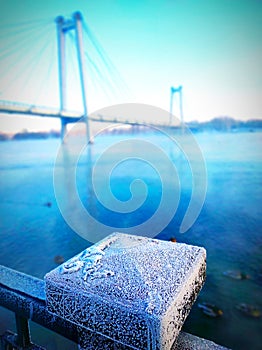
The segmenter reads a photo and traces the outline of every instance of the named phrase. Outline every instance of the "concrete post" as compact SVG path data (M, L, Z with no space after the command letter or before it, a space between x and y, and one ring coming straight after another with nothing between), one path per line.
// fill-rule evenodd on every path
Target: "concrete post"
M105 343L103 349L115 349L105 345L111 343L119 349L142 349L170 350L177 338L184 322L205 280L206 260L205 249L199 247L118 233L115 233L82 252L45 276L46 288L46 299L49 312L66 319L79 327L79 339L80 349L85 350L90 349L90 330L103 338Z
M78 325L67 318L68 309L62 316L58 316L48 311L45 291L46 287L44 281L0 265L0 306L10 310L21 317L34 322L61 335L77 344L81 344L82 348L93 350L132 350L135 348L124 345L121 338L115 341L110 337L92 331ZM228 350L227 348L218 345L208 340L199 338L184 332L180 332L171 349L172 350ZM0 335L0 342L4 348L18 348L18 344L19 336L7 330L4 334ZM26 324L24 327L19 325L17 328L18 332L26 330L23 338L29 340L30 335ZM122 246L118 244L111 252L112 254L116 249L122 249L122 255L125 255L125 251L129 244L125 244L123 249L123 241ZM71 305L73 300L78 298L78 293L70 294L68 308ZM31 343L30 350L44 350L44 348ZM57 293L57 303L60 299L65 301L63 308L67 308L67 301ZM64 289L70 286L70 278L67 284L64 285ZM120 292L119 285L113 287ZM180 270L171 273L179 274ZM92 318L92 314L86 316ZM123 277L128 273L128 269ZM153 267L152 263L150 271ZM106 276L108 278L114 276ZM85 311L83 309L83 316ZM84 258L81 253L82 259ZM23 342L24 344L29 341Z

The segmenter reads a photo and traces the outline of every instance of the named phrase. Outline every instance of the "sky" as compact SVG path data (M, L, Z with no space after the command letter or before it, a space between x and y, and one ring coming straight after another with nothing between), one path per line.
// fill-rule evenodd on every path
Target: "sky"
M59 107L57 62L56 31L55 19L59 14L70 19L74 11L81 11L86 23L98 41L106 59L102 59L86 37L84 43L88 54L87 67L87 97L89 114L100 108L120 103L143 103L163 108L168 111L170 103L170 87L183 85L183 105L185 121L196 120L200 121L209 120L218 116L228 116L238 119L262 119L262 1L258 0L95 0L0 0L0 100L18 101L36 105ZM74 110L81 108L81 94L79 88L78 73L72 37L73 33L66 34L68 85L67 104L68 108ZM60 124L58 120L51 120L46 118L18 117L0 115L0 130L4 132L14 132L24 129L33 130L58 129ZM178 97L175 93L173 113L179 116Z

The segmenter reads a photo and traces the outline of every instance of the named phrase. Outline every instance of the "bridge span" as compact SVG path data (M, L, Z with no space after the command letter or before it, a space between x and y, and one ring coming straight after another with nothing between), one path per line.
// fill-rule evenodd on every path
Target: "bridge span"
M37 117L46 117L63 119L65 123L74 123L79 121L85 122L85 117L84 113L79 112L75 111L61 110L53 108L49 108L44 106L36 106L27 104L17 103L5 101L0 101L0 114L10 114L30 116ZM159 127L163 128L170 127L170 123L152 122L148 123L144 121L134 119L132 120L125 118L125 116L119 117L111 117L105 116L101 114L96 114L92 114L87 116L88 120L95 122L100 122L114 124L140 125L149 125L155 127Z
M102 56L102 61L106 62L103 51L96 43L90 31L86 29L86 25L80 12L76 12L69 18L65 18L59 15L55 20L57 29L58 67L59 107L53 108L22 103L18 102L8 101L8 98L0 100L0 114L5 114L22 115L36 117L40 117L59 118L61 122L61 138L63 141L66 131L66 125L69 123L82 122L86 124L86 128L87 140L90 140L89 121L98 122L133 125L146 125L154 127L170 128L178 126L173 125L173 116L172 112L173 102L173 97L175 92L179 92L180 96L180 105L181 127L183 127L182 100L182 86L175 88L171 87L170 106L170 120L165 123L161 117L158 122L152 120L149 122L138 120L138 115L131 118L123 116L118 117L112 116L105 116L100 114L88 113L86 93L86 83L87 79L85 66L86 62L87 54L84 48L83 33L86 32L90 37L92 43L95 47L100 56ZM79 77L81 88L83 112L67 111L67 88L66 53L66 38L71 39L72 35L76 50L78 65ZM91 61L92 65L99 71L95 63ZM105 66L111 66L108 62Z

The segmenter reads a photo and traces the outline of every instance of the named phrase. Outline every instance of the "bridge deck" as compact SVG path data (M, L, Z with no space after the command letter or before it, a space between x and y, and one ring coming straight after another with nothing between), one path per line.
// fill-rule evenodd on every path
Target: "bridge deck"
M71 123L79 121L85 121L83 113L65 110L62 111L58 109L24 104L7 102L8 101L0 101L0 114L11 114L28 116L58 118L62 119L66 123ZM143 121L133 120L128 120L124 118L120 118L104 116L100 114L93 114L87 118L91 121L98 122L121 124L134 125L148 125L158 127L170 127L169 123L162 123L152 122L148 123ZM179 127L178 125L174 127Z
M23 104L14 104L2 101L0 101L0 113L8 114L12 114L25 115L31 116L46 117L63 118L69 122L75 122L79 120L83 117L83 114L79 113L80 112L62 111L57 109L44 107L40 106L36 106Z

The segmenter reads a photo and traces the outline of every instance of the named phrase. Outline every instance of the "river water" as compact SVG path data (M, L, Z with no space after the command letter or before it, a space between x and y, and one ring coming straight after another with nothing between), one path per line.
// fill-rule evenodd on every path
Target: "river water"
M95 143L79 156L76 174L76 185L70 180L74 166L74 153L69 147L61 152L60 157L56 162L57 150L61 150L59 139L0 142L1 161L0 168L0 214L0 264L41 278L50 270L56 267L55 256L61 256L66 260L73 256L98 239L92 231L83 234L77 225L70 227L72 217L78 209L74 205L75 196L71 194L77 189L79 197L85 207L98 223L102 223L108 227L118 227L120 231L134 226L134 231L147 219L148 225L145 235L167 240L174 236L177 241L206 247L207 253L207 280L184 326L184 330L237 350L248 349L257 350L261 348L261 338L262 320L241 313L236 307L239 303L248 303L262 310L261 286L262 282L262 208L261 204L262 192L262 133L258 132L248 133L201 133L194 135L205 161L207 172L207 193L201 212L194 224L184 233L179 233L179 229L189 203L192 192L192 179L203 181L205 174L190 174L190 166L174 143L163 139L163 135L149 133L134 135L100 135L95 139ZM177 169L176 175L161 176L161 171L171 172L158 156L154 170L140 155L139 159L134 159L137 151L130 142L138 139L152 142L163 149ZM50 349L74 349L74 345L51 332L32 324L32 336L34 341ZM165 181L170 187L174 176L176 180L173 186L180 185L180 198L177 192L168 196L174 215L169 223L165 224L166 216L158 213L157 222L150 223L150 218L157 209L162 198L161 189ZM140 209L120 213L117 209L118 202L113 205L110 210L105 206L110 205L111 195L105 192L110 188L114 196L120 201L132 200L130 185L136 178L141 178L148 188L146 192L143 183L134 183L137 187L138 203L142 204ZM205 301L213 303L224 311L220 318L210 318L202 313L196 303ZM0 307L0 334L7 329L14 329L14 315ZM232 279L222 273L229 270L233 270L248 274L250 278L243 280ZM120 144L111 154L101 157L111 146L128 138L129 145ZM98 189L95 193L90 179L95 165L100 162L95 172L95 179ZM105 187L103 183L108 172L110 181ZM112 164L117 162L117 167L111 172ZM56 178L56 189L53 182L54 169ZM177 209L173 204L174 196L177 201ZM100 190L103 203L98 199ZM139 188L145 196L139 196ZM145 158L150 153L146 149ZM119 163L121 157L126 159Z

